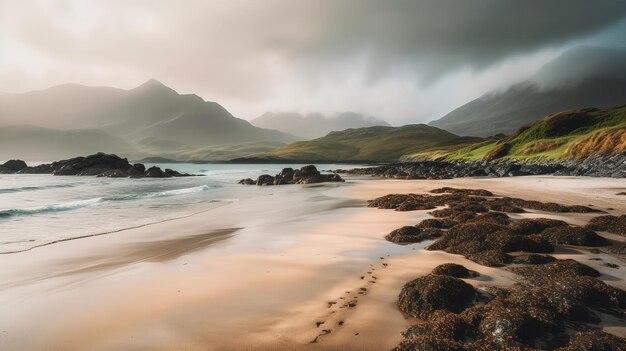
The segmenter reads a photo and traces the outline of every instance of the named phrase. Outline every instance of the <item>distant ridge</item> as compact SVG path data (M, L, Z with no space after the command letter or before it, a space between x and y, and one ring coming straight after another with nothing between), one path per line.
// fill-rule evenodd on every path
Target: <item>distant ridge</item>
M265 128L275 129L307 139L311 139L321 137L333 131L340 131L351 128L358 128L376 126L391 126L386 122L377 118L353 112L343 112L330 115L326 115L319 113L313 113L305 114L285 112L281 113L273 112L269 112L252 120L251 123L257 126Z
M172 151L167 146L176 145L176 151L191 151L195 149L216 145L271 142L276 143L290 142L297 138L280 131L256 127L244 120L235 117L219 104L215 102L205 101L197 95L189 94L180 94L158 81L152 79L135 88L128 90L104 87L91 87L74 84L66 84L43 90L17 94L0 94L0 127L18 124L27 124L56 130L59 134L68 130L82 129L95 130L115 138L109 138L115 145L103 145L98 151L111 151L144 157ZM59 149L59 153L63 147L48 143L49 138L42 138L41 142L31 141L33 147L50 150ZM146 154L144 140L150 140L150 154ZM77 149L76 153L85 153L89 151ZM159 144L167 147L159 149ZM120 151L120 146L128 147ZM105 137L98 139L105 142Z
M255 161L266 160L284 160L347 161L366 161L371 162L394 161L410 156L415 157L420 154L429 157L439 154L445 154L450 151L484 140L475 137L464 138L438 128L421 124L398 127L389 127L381 126L350 129L330 133L326 136L308 141L295 142L266 153L257 155Z

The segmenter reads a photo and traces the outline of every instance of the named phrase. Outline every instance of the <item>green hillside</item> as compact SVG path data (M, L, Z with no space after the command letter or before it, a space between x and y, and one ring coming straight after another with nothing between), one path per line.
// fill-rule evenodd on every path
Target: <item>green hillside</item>
M529 126L521 127L515 134L494 140L486 141L465 147L449 154L445 158L456 159L467 159L471 160L504 158L513 159L565 159L582 158L593 155L605 156L619 153L626 152L626 106L606 109L598 109L594 108L566 111L550 115L539 121L535 122Z
M381 126L352 129L330 133L323 137L308 141L295 142L258 156L262 158L273 159L330 161L396 161L408 157L414 157L418 155L429 156L443 154L482 140L481 138L469 137L461 137L440 129L422 124L391 127Z

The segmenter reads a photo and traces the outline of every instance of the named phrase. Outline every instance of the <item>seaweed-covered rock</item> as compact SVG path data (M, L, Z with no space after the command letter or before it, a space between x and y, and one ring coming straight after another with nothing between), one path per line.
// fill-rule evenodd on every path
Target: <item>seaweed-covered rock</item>
M607 244L607 240L600 236L590 229L579 227L559 226L557 227L548 228L541 232L541 236L543 237L551 243L557 245L567 245L590 246L602 246Z
M626 351L626 339L598 330L593 330L587 331L578 332L571 337L567 346L557 349L557 351Z
M508 225L510 222L510 218L507 214L500 212L488 212L479 215L474 218L467 221L468 222L487 222L502 225Z
M544 264L556 261L554 257L549 255L527 254L521 254L523 255L518 255L513 258L513 263L520 264L530 264L528 265Z
M487 190L481 189L473 189L457 188L447 187L444 187L440 188L434 189L429 192L434 193L460 193L469 195L484 196L491 196L495 195L491 192Z
M447 263L438 266L433 269L432 274L439 275L443 275L458 278L469 278L477 276L477 273L469 270L465 267L463 265L451 263Z
M518 206L513 205L510 198L502 198L500 199L496 199L489 201L486 205L490 210L495 211L510 213L522 213L526 211Z
M514 222L510 225L510 228L514 234L519 235L525 235L536 234L540 233L546 229L561 226L567 227L568 225L566 222L559 220L544 218L528 218L526 219L521 219Z
M470 285L459 279L451 277L439 275L428 275L416 279L404 285L399 296L399 306L402 311L412 316L420 318L429 318L438 311L449 312L460 312L468 306L473 300L476 294L474 288Z
M626 215L618 216L607 215L596 217L590 220L586 227L592 230L605 231L626 236Z
M442 219L436 218L432 219L426 219L422 221L418 224L418 227L423 228L434 228L449 229L455 226L458 222L454 220L445 218Z
M368 207L376 207L380 209L393 209L405 211L415 210L430 209L435 208L436 206L427 201L425 196L416 194L389 194L370 201Z
M506 247L511 245L513 238L506 230L505 226L500 225L488 222L475 222L469 223L459 224L443 234L441 238L427 248L430 250L442 250L451 253L464 255L465 257L478 263L490 266L500 266L510 262L510 257L505 254Z
M415 243L427 240L431 240L437 238L441 236L441 231L436 228L421 228L413 226L405 226L398 229L392 231L392 232L385 236L385 239L392 242L400 244L404 244Z
M420 335L410 340L406 340L402 342L391 351L468 351L470 350L462 345L464 344L448 339L444 339L429 335Z
M598 277L601 274L596 270L575 260L569 259L559 260L542 264L517 267L511 267L510 270L527 278L536 279L554 279L561 275Z

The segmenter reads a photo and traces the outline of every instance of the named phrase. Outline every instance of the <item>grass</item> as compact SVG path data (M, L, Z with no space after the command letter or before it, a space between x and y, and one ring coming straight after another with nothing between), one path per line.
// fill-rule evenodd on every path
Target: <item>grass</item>
M542 120L522 128L515 134L495 141L490 141L466 147L449 154L445 158L456 159L477 160L486 158L493 151L506 143L510 145L510 149L500 158L518 160L531 160L544 159L557 160L587 157L593 155L600 155L604 156L626 151L626 106L607 109L586 109L562 112L548 116Z
M277 157L285 159L360 161L394 161L416 157L439 157L466 145L483 140L479 138L473 138L461 137L443 130L422 124L399 127L390 127L382 126L352 129L336 132L332 132L323 137L308 141L296 142L276 149L259 157Z

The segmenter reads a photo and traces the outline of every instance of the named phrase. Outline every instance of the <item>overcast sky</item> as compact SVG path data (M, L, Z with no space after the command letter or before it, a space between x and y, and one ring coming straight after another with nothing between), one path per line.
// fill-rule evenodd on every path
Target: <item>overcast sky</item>
M405 0L306 0L206 1L56 0L52 1L0 0L0 92L18 92L41 89L68 82L130 88L154 78L182 93L195 93L207 100L217 101L238 117L251 119L268 111L322 112L355 111L380 117L395 125L430 121L487 91L504 87L531 76L544 64L568 48L582 43L609 46L621 46L626 40L626 0L528 0Z

